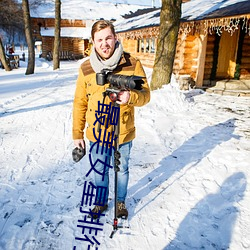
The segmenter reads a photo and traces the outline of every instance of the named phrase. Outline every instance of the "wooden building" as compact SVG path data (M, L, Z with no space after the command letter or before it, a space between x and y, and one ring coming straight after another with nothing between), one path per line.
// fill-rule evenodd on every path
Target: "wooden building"
M177 44L173 72L177 76L189 76L197 87L213 86L215 82L221 79L250 79L250 1L240 0L236 3L232 4L224 1L205 1L205 3L209 2L210 6L204 6L204 1L198 0L193 0L182 3L182 15ZM158 9L152 9L145 13L140 14L140 12L135 13L130 17L127 16L125 20L115 23L119 38L123 45L124 49L140 59L145 66L153 68L159 31L160 13L160 8Z
M75 20L61 19L61 32L60 51L60 55L61 59L69 59L73 56L75 59L83 58L87 50L89 45L90 31L90 27L94 21ZM54 18L32 18L33 36L35 41L41 41L41 57L46 58L50 56L53 51L54 41L54 24L55 22Z

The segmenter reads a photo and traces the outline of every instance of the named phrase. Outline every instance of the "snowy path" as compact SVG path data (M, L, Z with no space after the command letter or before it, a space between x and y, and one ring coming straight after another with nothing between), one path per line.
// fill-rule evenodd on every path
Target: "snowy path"
M153 91L151 102L146 106L136 110L137 137L133 144L127 204L129 211L130 229L119 229L113 239L108 238L113 227L105 222L113 220L113 186L111 181L110 205L109 209L102 221L104 225L103 230L97 237L101 244L98 249L146 250L195 249L250 249L250 239L248 235L250 228L249 192L250 164L250 99L203 94L196 91L181 93L172 86L166 86L162 91ZM77 249L87 249L86 243L78 242L73 238L81 235L76 221L83 218L79 211L84 181L92 178L85 178L88 168L88 157L84 158L80 163L74 164L71 159L72 142L71 137L71 116L72 102L79 63L65 62L59 71L52 71L48 65L42 63L33 76L25 76L16 70L9 74L0 72L0 186L0 250L24 250L43 249L68 250L77 245Z

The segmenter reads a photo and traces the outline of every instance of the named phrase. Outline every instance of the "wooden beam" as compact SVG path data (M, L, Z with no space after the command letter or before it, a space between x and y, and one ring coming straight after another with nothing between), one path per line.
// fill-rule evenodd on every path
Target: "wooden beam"
M204 71L206 55L207 40L207 36L204 35L204 34L200 34L202 35L199 35L199 49L198 62L195 82L197 87L202 87L203 83Z

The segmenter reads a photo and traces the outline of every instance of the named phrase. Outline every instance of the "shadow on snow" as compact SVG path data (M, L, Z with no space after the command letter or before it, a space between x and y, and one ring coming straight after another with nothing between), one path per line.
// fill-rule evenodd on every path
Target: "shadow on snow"
M246 176L241 171L232 175L226 179L220 188L217 193L208 195L193 208L189 212L181 223L177 231L176 236L163 250L197 249L229 249L232 233L239 210L234 204L242 200L245 192L247 183Z
M161 160L158 167L138 181L135 185L131 186L128 191L130 197L133 197L134 200L140 199L150 194L153 190L157 189L160 185L167 181L176 172L180 171L188 165L190 165L185 172L192 168L197 166L201 160L207 156L214 148L222 143L227 141L233 138L239 139L239 136L235 136L233 133L235 128L235 119L230 119L226 121L212 126L210 126L205 128L185 142L177 149L170 155ZM171 186L175 180L171 183L170 183L161 191L140 209L135 213L138 213L144 207L150 203L154 200L170 186ZM133 213L132 216L136 214Z
M11 111L6 111L2 113L0 113L0 117L6 117L6 116L18 114L31 111L39 110L41 109L53 107L63 105L70 103L74 102L72 101L74 100L67 100L65 101L57 102L49 104L40 105L35 107L26 108L22 108L17 110Z

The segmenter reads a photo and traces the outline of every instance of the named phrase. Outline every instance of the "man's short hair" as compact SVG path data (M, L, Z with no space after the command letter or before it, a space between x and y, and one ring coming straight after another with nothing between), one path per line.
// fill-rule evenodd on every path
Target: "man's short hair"
M115 31L114 26L110 21L104 20L100 20L96 22L95 22L92 27L91 33L91 37L93 41L94 39L94 34L99 31L108 27L109 27L114 35L115 37Z

